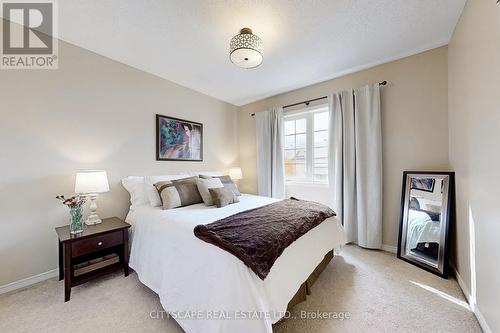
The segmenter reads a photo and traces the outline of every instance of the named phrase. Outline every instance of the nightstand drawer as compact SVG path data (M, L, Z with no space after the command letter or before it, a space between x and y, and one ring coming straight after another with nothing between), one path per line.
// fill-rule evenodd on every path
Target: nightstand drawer
M115 246L119 245L123 243L123 231L119 231L113 232L90 238L76 241L73 241L71 245L71 251L72 257L76 257L87 254L92 253Z

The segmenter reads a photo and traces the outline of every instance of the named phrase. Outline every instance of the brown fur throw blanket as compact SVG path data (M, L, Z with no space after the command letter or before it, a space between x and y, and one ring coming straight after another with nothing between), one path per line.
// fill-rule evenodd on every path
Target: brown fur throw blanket
M291 198L261 207L241 212L206 225L199 225L194 228L194 233L198 238L221 248L233 254L241 260L263 280L265 279L276 260L290 244L329 217L336 215L329 207L318 203Z

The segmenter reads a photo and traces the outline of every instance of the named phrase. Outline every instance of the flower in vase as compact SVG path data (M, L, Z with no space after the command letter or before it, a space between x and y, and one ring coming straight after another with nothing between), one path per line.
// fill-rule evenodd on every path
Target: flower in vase
M86 198L78 195L75 195L69 198L65 198L64 195L60 195L55 198L59 200L62 202L62 203L70 208L80 207L81 206L86 202Z

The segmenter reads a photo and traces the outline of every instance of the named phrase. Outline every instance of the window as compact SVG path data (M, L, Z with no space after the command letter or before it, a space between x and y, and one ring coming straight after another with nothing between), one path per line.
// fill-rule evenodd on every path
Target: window
M328 129L329 115L327 106L322 106L311 110L295 112L289 115L285 115L284 122L284 142L285 164L285 177L287 181L293 181L309 183L328 184L328 141L329 133Z

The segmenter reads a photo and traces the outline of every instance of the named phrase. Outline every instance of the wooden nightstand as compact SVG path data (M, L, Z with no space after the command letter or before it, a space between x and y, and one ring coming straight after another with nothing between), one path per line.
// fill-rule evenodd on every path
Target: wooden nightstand
M123 269L125 277L129 275L128 260L128 232L129 224L116 217L104 219L102 223L91 226L84 225L84 232L72 236L69 232L69 226L64 226L55 228L59 239L59 280L65 279L65 302L69 301L72 287L79 285L99 276L109 273L118 269Z

